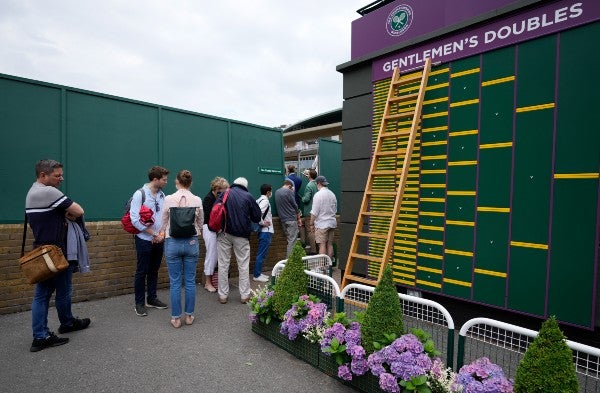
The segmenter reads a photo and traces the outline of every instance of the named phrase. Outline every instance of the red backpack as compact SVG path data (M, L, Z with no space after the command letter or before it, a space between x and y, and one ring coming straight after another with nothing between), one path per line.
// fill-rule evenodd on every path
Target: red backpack
M230 190L229 189L222 195L221 199L216 201L211 209L209 217L208 228L212 231L218 233L223 232L226 227L226 214L225 204Z

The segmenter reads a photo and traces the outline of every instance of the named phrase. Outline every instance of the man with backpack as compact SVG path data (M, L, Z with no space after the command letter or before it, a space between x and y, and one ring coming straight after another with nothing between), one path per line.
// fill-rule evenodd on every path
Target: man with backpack
M263 184L260 191L261 195L256 201L260 207L261 213L261 221L259 222L258 239L258 248L253 271L253 280L260 282L268 282L269 276L262 274L262 266L267 254L272 238L274 231L274 227L272 221L272 214L269 199L272 195L272 186L269 184Z
M149 181L139 190L135 192L131 201L130 211L131 223L140 231L135 237L135 243L137 258L137 264L134 279L135 303L135 311L138 316L147 316L146 306L165 310L168 306L157 298L157 291L158 273L163 255L164 242L164 233L159 232L162 225L161 214L165 196L162 190L167 183L169 171L165 168L158 166L153 166L148 172ZM140 216L140 211L142 204L153 212L154 224L146 225Z
M240 177L234 181L229 190L225 194L227 198L224 204L226 213L225 223L223 231L219 233L217 238L218 248L218 288L219 300L222 305L228 302L229 284L228 277L230 264L231 250L234 251L238 267L239 277L239 287L241 303L245 303L249 300L251 293L249 279L249 272L250 250L249 239L251 232L251 222L258 223L261 219L261 211L253 196L248 191L248 182L246 178Z

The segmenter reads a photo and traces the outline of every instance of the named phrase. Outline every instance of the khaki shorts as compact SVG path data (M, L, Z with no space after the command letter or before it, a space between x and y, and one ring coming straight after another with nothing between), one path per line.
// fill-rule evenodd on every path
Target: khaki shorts
M328 243L326 242L332 243L334 239L334 234L335 228L331 228L323 229L316 228L315 231L315 242L320 244L323 243Z

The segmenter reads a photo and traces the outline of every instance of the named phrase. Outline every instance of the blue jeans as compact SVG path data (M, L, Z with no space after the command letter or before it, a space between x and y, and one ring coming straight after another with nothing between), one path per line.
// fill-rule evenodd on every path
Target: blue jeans
M157 295L157 287L158 273L162 259L164 246L163 243L154 243L141 239L135 235L135 242L137 257L137 265L134 278L135 304L144 304L145 300L146 288L147 290L147 300L156 299Z
M181 303L181 297L182 275L185 288L185 314L189 315L193 315L195 307L196 289L196 285L195 281L196 275L196 269L199 256L199 244L198 237L193 237L184 239L168 238L166 240L165 254L170 281L170 298L172 314L172 318L179 318L182 312Z
M272 233L268 232L259 232L258 237L258 249L255 262L253 271L253 275L255 278L259 277L262 273L262 266L267 254L271 241L272 237Z
M36 284L32 306L32 330L34 339L44 339L49 336L50 331L48 327L48 315L50 299L55 290L55 304L59 320L61 325L68 326L72 324L74 319L71 308L72 292L72 281L73 265L69 264L68 268L49 279Z

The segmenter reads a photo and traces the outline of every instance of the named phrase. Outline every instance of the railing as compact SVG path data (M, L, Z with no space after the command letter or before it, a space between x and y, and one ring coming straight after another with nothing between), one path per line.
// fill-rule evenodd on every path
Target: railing
M440 304L430 300L403 294L398 294L402 304L405 329L418 328L430 334L436 344L440 343L445 349L442 353L446 355L446 363L448 367L453 367L454 351L454 323L452 318L448 311ZM356 311L365 310L369 301L373 295L374 287L354 283L346 286L341 292L336 309L338 312L345 311L348 317L352 317Z
M501 367L508 378L515 378L517 367L529 345L538 334L537 331L532 330L488 318L475 318L466 322L460 329L458 345L456 370L458 371L463 364L468 363L480 357L485 356ZM567 340L567 344L572 351L579 382L580 392L593 393L600 392L600 349Z

